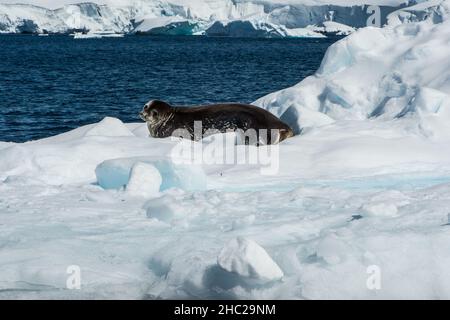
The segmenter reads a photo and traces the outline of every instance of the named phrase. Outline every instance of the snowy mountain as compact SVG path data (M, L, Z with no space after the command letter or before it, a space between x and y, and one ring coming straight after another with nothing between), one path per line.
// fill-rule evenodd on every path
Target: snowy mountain
M101 5L94 3L84 3L69 5L53 10L31 5L19 4L0 4L0 33L69 33L75 30L88 30L92 32L140 33L171 35L185 35L238 36L282 37L291 36L320 36L325 32L347 34L358 28L366 26L366 22L371 13L368 4L380 4L380 23L385 24L387 15L404 5L406 1L385 0L347 1L331 0L327 1L261 0L202 0L198 1L176 0L134 0L118 5ZM326 26L332 22L332 27Z

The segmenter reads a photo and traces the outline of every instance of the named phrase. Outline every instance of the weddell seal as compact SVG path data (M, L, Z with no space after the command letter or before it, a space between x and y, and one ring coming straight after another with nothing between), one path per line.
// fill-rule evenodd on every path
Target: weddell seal
M142 120L146 121L151 136L157 138L163 138L171 136L178 136L179 129L184 130L189 133L191 140L197 141L209 135L217 133L236 132L238 131L244 134L244 140L246 144L276 144L290 137L294 136L292 129L271 113L261 108L251 105L232 103L228 103L188 107L172 106L165 102L157 100L152 100L147 103L139 114Z

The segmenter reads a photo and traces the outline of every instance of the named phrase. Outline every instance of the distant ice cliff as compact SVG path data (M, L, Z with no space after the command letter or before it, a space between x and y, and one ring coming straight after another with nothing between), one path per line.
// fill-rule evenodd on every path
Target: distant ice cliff
M94 3L79 3L52 10L36 6L23 4L0 4L0 33L69 33L77 31L156 34L161 35L195 35L257 37L320 37L327 33L338 34L347 34L358 28L366 26L369 18L373 15L377 15L379 25L385 25L389 14L404 6L408 1L365 0L351 1L329 0L330 5L323 2L283 0L272 1L262 0L199 0L195 1L179 0L134 0L125 5L101 5ZM381 4L374 9L370 4Z

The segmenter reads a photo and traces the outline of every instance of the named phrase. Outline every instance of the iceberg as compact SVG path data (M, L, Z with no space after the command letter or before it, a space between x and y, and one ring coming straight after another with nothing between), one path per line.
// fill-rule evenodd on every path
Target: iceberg
M448 2L443 2L431 11L440 13L440 19L436 19L436 15L428 15L426 19L420 22L388 25L383 29L370 27L362 29L339 41L328 49L317 73L294 86L269 95L258 100L255 104L267 109L289 123L298 133L307 130L343 120L365 120L370 119L377 122L393 121L397 125L402 125L407 130L420 135L436 137L448 136L450 132L444 125L450 121L448 110L450 87L449 79L450 75L448 42L450 25L447 18L449 10Z
M305 37L320 38L325 37L323 34L307 28L297 28L289 29L284 26L277 25L272 23L265 22L261 22L256 19L250 20L237 20L226 22L217 21L205 31L205 35L210 36L242 37L258 37L273 38L296 37Z
M229 272L235 273L245 279L248 278L260 281L261 283L279 280L283 277L283 272L262 247L252 240L244 238L236 238L227 243L221 251L218 257L218 265L225 270Z
M172 188L179 188L185 190L189 190L193 191L206 189L206 177L201 167L193 165L189 165L175 164L168 160L155 160L151 158L138 157L136 158L128 158L107 160L99 164L95 170L98 183L103 189L119 189L128 186L132 181L134 167L139 163L151 165L157 169L162 178L159 190L162 191Z

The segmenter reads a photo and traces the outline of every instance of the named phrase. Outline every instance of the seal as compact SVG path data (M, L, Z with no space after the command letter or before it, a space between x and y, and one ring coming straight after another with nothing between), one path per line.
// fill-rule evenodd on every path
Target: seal
M290 127L268 111L253 105L234 103L217 104L197 106L172 106L164 101L156 100L152 100L144 105L143 109L139 114L142 120L146 121L151 136L157 138L164 138L175 135L176 137L176 130L181 129L185 130L189 133L191 140L198 140L211 134L242 130L246 136L250 132L255 132L257 136L255 141L257 145L264 144L276 144L294 135L293 131ZM196 124L201 123L201 135L196 134Z

